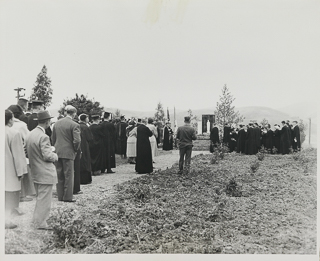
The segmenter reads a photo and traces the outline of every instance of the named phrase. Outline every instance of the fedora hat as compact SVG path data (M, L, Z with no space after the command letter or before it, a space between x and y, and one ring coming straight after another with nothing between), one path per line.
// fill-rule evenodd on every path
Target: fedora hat
M37 118L34 118L34 120L38 120L39 121L53 118L54 117L50 115L49 111L45 110L41 111L40 110L37 114Z

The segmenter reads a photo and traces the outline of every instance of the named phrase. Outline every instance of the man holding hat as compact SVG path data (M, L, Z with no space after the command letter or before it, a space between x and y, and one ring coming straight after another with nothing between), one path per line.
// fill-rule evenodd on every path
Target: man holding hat
M57 188L58 200L68 202L76 202L73 199L74 175L74 162L77 152L81 145L80 128L79 124L73 121L74 118L77 112L76 108L71 105L67 105L64 109L66 113L66 117L59 120L54 124L52 132L52 142L56 149L59 160L56 164L58 180Z
M192 141L197 139L195 130L190 124L190 118L191 117L188 116L184 117L185 126L180 126L177 131L177 137L179 149L180 158L179 161L179 172L177 173L181 174L183 173L183 169L184 161L185 159L185 165L187 169L188 170L189 170L191 161L191 158L193 143Z
M58 157L56 153L53 153L54 149L51 145L49 137L45 134L45 130L50 124L52 118L48 111L39 111L36 118L38 123L37 127L32 130L28 135L27 140L27 152L37 197L36 200L36 204L33 216L33 223L37 229L52 229L47 225L47 220L49 217L51 206L53 185L57 183L57 174L54 162L58 161Z

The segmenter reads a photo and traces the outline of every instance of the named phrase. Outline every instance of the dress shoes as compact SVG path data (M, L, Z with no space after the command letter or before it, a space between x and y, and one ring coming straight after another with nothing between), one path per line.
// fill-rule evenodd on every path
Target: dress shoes
M82 191L78 191L78 192L72 194L76 195L83 194L83 192Z
M75 203L77 201L74 199L70 200L64 200L64 202L71 203Z
M108 170L107 173L116 173L114 171L110 170Z

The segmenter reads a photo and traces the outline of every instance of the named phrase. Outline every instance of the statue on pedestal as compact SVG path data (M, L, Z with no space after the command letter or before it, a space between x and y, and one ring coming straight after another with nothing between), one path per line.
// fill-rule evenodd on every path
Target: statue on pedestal
M211 121L207 120L207 133L210 133L210 122Z

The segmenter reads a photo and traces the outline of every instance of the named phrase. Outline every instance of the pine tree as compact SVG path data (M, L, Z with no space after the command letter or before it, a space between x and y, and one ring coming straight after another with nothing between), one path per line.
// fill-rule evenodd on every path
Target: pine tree
M191 126L197 130L198 126L198 118L195 114L194 116L193 113L191 109L189 109L188 112L187 112L190 118L190 122Z
M77 110L77 115L79 115L83 113L91 116L92 115L101 115L102 112L104 108L100 105L100 103L88 98L86 94L86 96L82 94L79 96L76 92L76 97L71 99L64 100L63 104L60 108L59 112L62 116L64 113L64 109L66 105L70 105L74 106Z
M263 118L261 122L260 123L261 126L263 127L267 127L268 123L269 124L267 119Z
M115 111L114 116L120 118L121 116L121 111L119 109L115 109L117 110Z
M154 116L155 120L155 121L163 123L165 118L165 115L163 107L160 101L157 105L156 110L156 112Z
M50 107L52 98L53 91L51 87L51 80L47 75L47 69L45 65L44 65L41 71L38 75L34 86L32 90L31 99L43 100L44 108Z
M222 89L222 94L219 99L219 103L218 101L217 104L215 112L215 120L218 125L219 125L221 129L226 123L231 124L237 124L243 121L244 120L244 116L240 115L240 113L235 111L235 107L231 105L235 99L231 94L226 84L225 84Z

